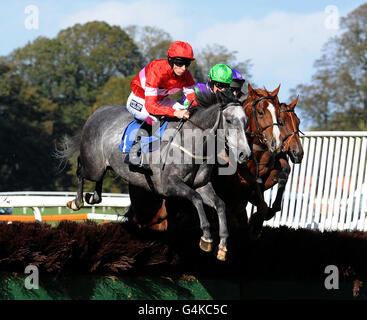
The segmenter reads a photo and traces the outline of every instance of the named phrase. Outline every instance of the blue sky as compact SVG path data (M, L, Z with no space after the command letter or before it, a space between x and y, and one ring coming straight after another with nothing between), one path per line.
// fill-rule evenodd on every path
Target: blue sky
M117 0L113 1L95 0L70 0L56 1L52 0L16 1L0 0L1 17L0 21L1 37L0 55L6 55L16 48L22 46L40 36L55 37L60 30L78 22L83 23L94 20L103 20L111 24L123 27L133 24L140 25L154 25L170 33L175 40L189 41L195 50L203 47L207 44L218 43L224 45L231 51L237 51L237 58L241 61L251 58L253 80L257 85L272 90L281 83L281 89L279 95L282 100L287 102L289 98L289 89L300 83L309 83L314 72L313 62L320 57L323 44L331 37L340 34L340 30L325 24L331 13L326 11L327 6L333 6L339 16L344 16L365 2L358 0L319 0L301 1L279 0L275 1L261 0L252 1L242 0L222 1L184 0ZM26 14L25 8L30 5L35 5L39 10L39 28L30 30L25 27Z

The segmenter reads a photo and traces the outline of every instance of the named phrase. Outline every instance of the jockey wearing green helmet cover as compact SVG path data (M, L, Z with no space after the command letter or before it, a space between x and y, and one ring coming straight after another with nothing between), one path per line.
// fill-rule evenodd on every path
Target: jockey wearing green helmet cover
M202 92L215 93L218 91L224 92L225 93L231 95L231 93L229 90L230 85L232 82L233 74L231 68L225 64L215 64L210 70L208 75L209 79L208 83L197 83L193 86L196 93ZM189 105L187 100L184 96L180 104Z
M208 75L209 78L213 85L215 85L219 84L218 88L228 88L232 81L233 74L232 69L228 66L224 64L216 64L216 65L212 67Z

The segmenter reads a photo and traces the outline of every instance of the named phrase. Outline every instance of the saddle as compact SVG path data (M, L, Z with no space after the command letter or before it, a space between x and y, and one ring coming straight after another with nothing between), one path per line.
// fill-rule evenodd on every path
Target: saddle
M121 145L120 143L119 148L123 153L129 153L131 148L139 135L140 139L141 150L144 154L155 150L159 148L160 140L167 126L168 121L161 121L159 128L152 132L153 128L152 126L143 121L135 119L127 126L122 137Z

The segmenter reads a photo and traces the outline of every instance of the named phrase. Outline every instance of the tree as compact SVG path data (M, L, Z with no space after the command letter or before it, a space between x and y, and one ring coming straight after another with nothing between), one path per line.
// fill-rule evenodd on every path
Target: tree
M104 86L100 94L96 97L96 101L93 108L94 110L100 106L105 105L112 105L116 104L126 106L127 99L131 91L130 83L136 75L132 75L124 78L118 77L111 77L108 81Z
M92 111L92 107L105 84L112 77L117 76L124 77L136 73L143 65L143 59L136 45L126 32L117 26L111 26L103 22L91 22L83 25L77 24L69 28L60 31L56 38L51 39L40 37L22 48L16 50L7 57L7 61L14 64L19 75L32 85L39 88L42 95L59 106L55 115L55 139L65 134L72 134L76 132Z
M311 124L310 129L333 130L367 130L367 10L367 3L353 11L346 17L342 18L340 24L343 32L340 36L332 38L324 45L322 57L315 62L316 72L312 78L312 85L299 85L292 92L298 91L301 96L299 106L304 116Z
M40 37L22 48L15 50L7 56L0 58L4 65L12 67L10 79L14 90L3 94L2 99L11 100L5 109L1 107L7 116L11 116L17 109L22 110L21 115L17 123L13 122L3 124L2 128L6 127L8 133L2 132L2 139L8 139L10 134L18 137L17 143L24 146L17 154L22 155L21 165L9 160L9 165L13 164L21 167L28 172L36 172L39 166L41 171L48 169L48 174L39 174L36 179L31 173L26 176L33 177L29 182L36 189L42 189L46 186L50 189L67 189L71 184L75 172L70 172L70 164L64 169L71 174L57 173L57 163L51 156L55 147L65 135L74 135L81 127L92 111L97 98L110 78L117 77L124 78L138 72L143 65L143 58L134 42L123 29L117 26L111 26L103 22L91 22L83 25L77 24L71 27L60 31L56 37L51 39ZM20 131L16 132L11 128L19 127L27 129L27 135L19 137ZM0 87L0 92L6 91L7 82L1 82ZM9 174L21 181L23 175L13 175L14 169ZM28 114L34 112L34 124ZM43 126L47 128L46 134L40 131ZM39 144L34 146L29 140L35 141ZM34 152L30 156L31 150L27 148L33 148ZM24 182L19 184L25 186L28 180ZM52 107L52 113L46 110ZM11 107L12 113L7 112ZM118 100L114 104L122 102ZM34 103L28 99L33 99Z
M132 25L125 28L126 31L135 42L137 45L144 58L144 66L154 60L167 58L167 52L169 47L173 41L169 33L161 29L155 27L147 26L141 27L134 25Z
M250 63L250 59L242 62L238 62L236 57L237 53L236 51L230 52L227 48L222 45L218 44L213 45L208 45L198 52L196 62L196 66L194 65L193 73L197 82L206 82L208 79L208 74L210 69L216 64L221 63L226 64L230 67L239 71L244 75L245 79L249 81L252 77L250 73L251 64Z
M1 64L0 69L0 176L0 191L23 190L51 190L54 186L52 178L55 174L56 169L51 158L53 123L52 118L57 106L48 99L41 96L39 89L31 86L16 73L13 66Z

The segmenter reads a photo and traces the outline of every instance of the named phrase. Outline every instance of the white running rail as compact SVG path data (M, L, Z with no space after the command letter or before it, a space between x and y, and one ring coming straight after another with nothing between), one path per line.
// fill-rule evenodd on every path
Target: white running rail
M42 221L42 217L40 208L57 207L60 214L62 207L66 207L67 202L75 199L76 193L74 192L35 192L6 192L0 193L0 207L7 208L11 207L12 208L19 207L23 208L24 213L27 208L32 208L33 210L36 221ZM130 206L130 198L128 194L102 193L102 202L92 206L84 202L84 207L90 208L92 212L88 214L88 219L99 219L117 221L123 220L122 215L118 214L114 215L112 214L95 214L95 207L100 207L104 208L108 207L115 208L125 208Z
M302 164L291 164L291 171L283 198L281 212L278 212L274 218L264 224L275 227L283 225L295 228L302 228L317 229L321 231L328 230L360 230L367 231L367 157L367 131L358 132L335 131L331 132L306 132L302 139L302 144L305 152ZM266 191L264 196L268 204L274 201L277 190L277 185ZM253 211L253 207L249 204L246 209L249 217Z

